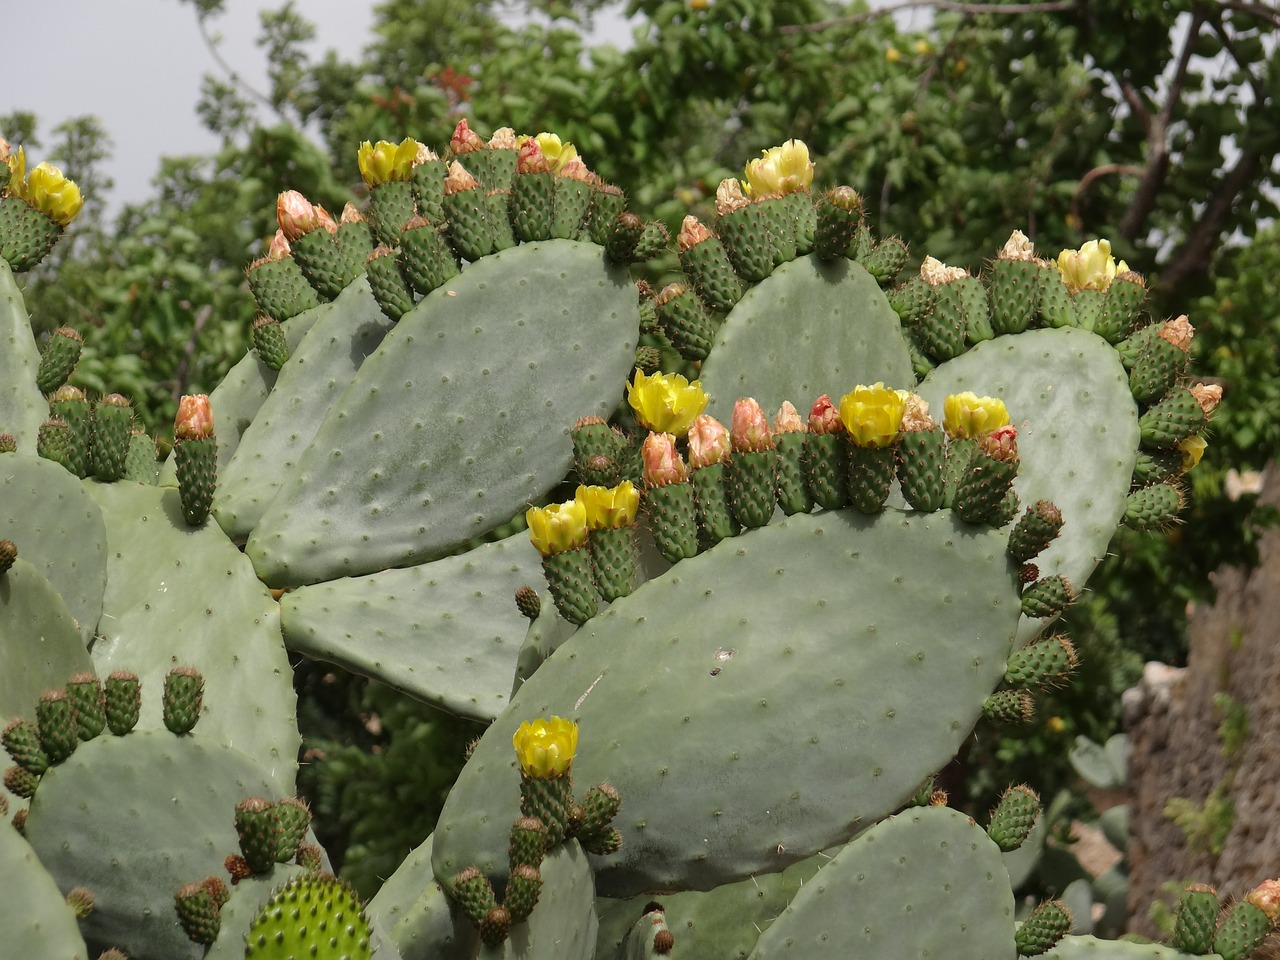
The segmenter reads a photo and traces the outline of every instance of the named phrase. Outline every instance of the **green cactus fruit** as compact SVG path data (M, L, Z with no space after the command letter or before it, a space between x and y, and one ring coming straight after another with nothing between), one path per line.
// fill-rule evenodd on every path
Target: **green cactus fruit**
M625 264L634 261L637 247L643 235L645 227L644 223L637 215L623 210L614 220L610 226L603 245L609 259L616 263Z
M572 803L572 778L569 773L543 778L527 776L521 771L520 808L522 816L538 819L545 826L547 837L546 847L549 851L564 841L568 828Z
M58 222L39 211L15 195L0 197L0 258L6 261L15 273L27 271L35 266L46 256L62 233L63 228Z
M1155 484L1133 491L1128 495L1124 517L1124 523L1131 528L1140 531L1156 531L1166 529L1177 522L1179 514L1185 503L1181 485L1174 480Z
M1056 265L1050 261L1038 261L1041 273L1040 298L1038 310L1042 324L1047 327L1064 327L1077 325L1077 315L1069 290Z
M163 720L166 727L176 735L187 734L193 729L199 719L203 703L204 679L200 672L190 667L181 666L171 670L165 677L163 697Z
M336 234L322 227L311 231L291 242L291 252L311 287L321 300L331 300L337 297L355 277L349 261L349 253L339 245Z
M720 462L689 470L689 476L694 492L697 528L700 544L704 549L738 533L739 527L731 512L728 496L726 463Z
M17 833L22 836L26 837L26 824L28 816L28 810L24 807L15 812L11 820L12 826Z
M1058 575L1040 579L1028 587L1022 595L1022 613L1029 618L1050 619L1058 616L1078 598L1074 588L1066 578Z
M811 497L816 505L827 510L841 509L848 503L848 454L844 437L839 433L816 433L811 430L806 436L806 477Z
M105 696L101 681L94 674L82 672L72 676L67 683L66 692L74 709L78 733L81 740L89 740L99 735L106 725L105 706Z
M494 251L499 252L516 246L517 242L509 217L509 208L510 190L491 190L486 198L488 219L494 238Z
M584 223L591 205L592 193L591 186L586 181L569 176L557 176L555 183L555 206L552 233L556 238L582 240Z
M1049 500L1039 500L1027 509L1012 530L1009 537L1008 552L1011 559L1020 564L1032 559L1045 550L1048 546L1059 534L1064 523L1061 511Z
M767 278L779 261L774 257L779 245L774 236L764 204L756 203L741 207L720 216L716 224L716 231L722 240L731 264L740 278L748 283L755 283Z
M41 746L36 726L29 721L19 718L15 718L7 723L0 735L0 741L13 760L34 775L39 776L49 767L49 757Z
M1162 449L1140 449L1136 457L1132 483L1139 488L1176 479L1181 474L1184 457L1181 450L1175 447Z
M41 746L52 764L64 762L74 751L79 741L74 707L64 691L56 690L43 693L35 706L37 730Z
M66 383L78 363L83 347L83 337L75 330L68 327L60 327L53 332L42 354L37 374L37 387L41 393L50 394Z
M800 204L809 204L807 195L795 194L754 200L752 205L758 208L767 228L767 234L771 241L775 268L795 259L799 253L800 211Z
M778 455L776 449L736 451L728 463L727 478L728 501L734 518L745 530L765 526L773 516L777 495L777 469Z
M1143 404L1153 401L1167 393L1185 372L1189 363L1189 355L1185 350L1162 337L1156 336L1140 349L1130 371L1130 388L1136 401Z
M20 798L28 799L34 796L39 783L39 778L24 767L14 764L5 769L3 776L3 785L11 793Z
M662 331L679 353L687 360L701 360L706 358L710 351L715 330L713 321L702 302L686 284L676 283L666 287L654 298L653 302Z
M634 262L642 262L656 258L666 252L670 246L670 235L665 225L661 221L653 220L645 223L644 228L633 252L632 257Z
M995 458L979 448L970 459L956 486L951 505L959 517L969 523L990 523L994 526L999 526L998 519L1003 501L1017 475L1018 462Z
M345 282L343 288L349 285L363 273L366 260L375 247L371 229L361 213L349 202L344 210L334 238L335 245L342 259Z
M774 441L776 453L776 497L778 506L788 515L810 512L813 505L804 471L807 432L803 430L777 432L775 428Z
M103 397L97 402L92 420L94 434L91 448L93 473L100 481L111 482L124 478L132 431L133 413L130 401L119 394L112 393Z
M157 482L159 471L155 441L142 429L131 430L126 458L123 479L153 485Z
M1039 265L1034 260L1006 259L1002 256L992 263L985 277L991 310L990 320L993 331L998 334L1015 334L1026 331L1035 317L1042 297L1043 274Z
M919 334L915 328L907 331L907 344L910 357L912 372L917 379L921 380L927 377L936 366L932 360L926 355L918 344Z
M900 238L890 237L879 241L870 253L859 260L864 269L883 287L888 288L893 286L909 257L909 252L905 243Z
M295 859L296 864L311 873L317 873L322 871L324 863L323 853L317 844L305 843L299 846Z
M370 224L376 243L392 246L397 244L402 226L417 215L415 185L409 181L391 180L373 185L369 191L369 210Z
M1207 417L1199 401L1189 389L1182 387L1175 387L1161 400L1146 411L1139 419L1140 438L1145 447L1166 447L1173 446L1202 430L1206 425Z
M188 526L199 527L206 522L217 486L217 440L215 436L187 438L176 438L173 449L183 516Z
M923 319L932 311L937 300L937 295L933 287L918 275L886 291L886 299L903 324L909 326L915 325Z
M17 546L12 540L2 539L0 542L0 575L6 572L12 567L18 556Z
M1211 887L1200 884L1193 884L1184 891L1177 905L1173 935L1170 942L1173 948L1188 954L1203 955L1213 951L1220 904L1216 891Z
M1253 904L1243 900L1233 904L1224 918L1220 921L1213 943L1213 951L1221 956L1223 960L1246 960L1261 945L1272 929L1271 921L1261 909Z
M444 239L441 228L419 216L406 224L400 238L400 262L404 275L419 295L425 296L458 274L458 264L452 251Z
M589 546L595 583L601 596L608 602L630 594L639 580L638 558L633 529L628 526L619 528L607 528L590 531Z
M592 571L591 555L587 547L583 546L542 557L543 570L556 607L561 616L570 623L581 624L597 614L599 593Z
M833 260L845 257L850 246L854 239L862 217L863 199L852 187L838 186L822 195L815 204L816 219L814 241L814 251L822 260Z
M932 512L942 508L947 490L945 484L946 436L942 426L936 424L930 428L903 432L896 446L896 472L904 498L913 509L922 512Z
M987 827L988 835L1004 853L1010 852L1021 846L1030 834L1041 814L1042 810L1038 794L1026 785L1009 786L1002 795L991 815Z
M92 421L93 407L82 390L70 385L64 385L56 390L50 399L50 410L52 416L63 420L70 427L70 440L65 465L75 475L82 478L88 476L92 460L93 425Z
M263 258L250 264L246 271L246 279L259 309L281 322L292 318L318 305L322 301L308 282L296 260L291 255L279 259Z
M1019 956L1033 956L1045 953L1053 948L1071 928L1072 918L1067 906L1060 899L1040 902L1016 931L1015 942Z
M457 157L485 188L491 190L511 190L517 173L518 154L515 149L510 148L489 147L489 148L467 152Z
M503 906L495 906L489 910L481 920L478 926L481 941L487 946L492 948L501 945L508 937L512 922L512 916L509 910Z
M7 453L15 453L17 450L16 438L10 433L0 433L0 454Z
M1103 318L1103 313L1105 294L1102 290L1082 289L1071 294L1071 303L1074 319L1074 324L1082 329L1094 332L1098 332L1096 328Z
M370 290L382 311L390 320L397 321L414 306L414 296L400 264L398 249L387 246L378 246L367 258L365 268Z
M509 911L511 922L520 923L526 922L537 903L543 882L539 869L535 866L526 864L513 867L508 883L503 906Z
M983 715L1000 724L1025 724L1030 722L1034 715L1034 697L1026 691L1014 690L1007 690L994 693L985 700L983 706Z
M884 509L895 474L895 445L881 448L861 447L851 443L847 443L849 505L865 514L875 514Z
M278 860L281 830L280 816L274 803L262 797L249 797L236 805L234 819L243 857L250 870L255 874L267 873Z
M587 232L590 239L595 244L606 247L613 232L614 222L625 210L626 202L621 190L614 185L602 183L592 189L591 205L587 221Z
M967 318L959 289L952 289L954 282L932 282L926 277L926 282L930 282L935 298L934 307L914 325L913 330L918 347L932 360L938 362L952 359L964 352L967 327Z
M493 889L488 878L475 867L468 867L459 872L453 879L451 886L452 897L460 906L473 925L478 928L484 917L497 905Z
M794 231L797 247L796 252L797 256L806 256L815 252L817 227L817 202L807 189L785 195L783 199L784 205L789 206L794 223Z
M1135 367L1142 353L1152 346L1155 339L1161 338L1161 333L1165 328L1165 323L1153 322L1139 328L1132 333L1129 337L1115 345L1116 351L1126 369L1131 370Z
M477 184L471 187L454 190L445 194L443 204L446 217L447 233L456 255L472 263L494 252L495 236L489 212L488 193Z
M635 366L647 375L651 376L659 371L663 363L661 349L655 346L642 345L637 347L636 353Z
M94 904L94 896L92 891L85 887L79 886L67 892L65 901L78 920L86 919L92 913Z
M279 322L269 314L261 313L254 317L251 326L252 340L260 358L267 367L273 370L279 370L289 358L289 349Z
M294 859L304 839L312 818L310 807L305 800L298 797L286 797L275 806L279 827L276 858L277 862L286 863Z
M1102 300L1101 308L1093 330L1113 345L1129 335L1142 315L1142 309L1147 298L1146 282L1138 273L1126 272L1115 277L1109 285Z
M744 292L743 285L734 271L722 241L692 215L685 220L677 240L680 265L701 300L708 310L727 313L741 298Z
M416 163L413 168L411 180L414 190L417 209L420 215L434 222L442 222L444 218L442 203L449 164L435 157ZM398 231L396 238L391 244L398 242Z
M203 945L212 945L216 940L221 928L221 905L215 900L202 882L194 882L183 885L175 894L174 903L179 922L188 938L195 943Z
M510 218L515 236L519 241L526 242L552 239L555 215L555 175L549 172L518 172L511 186L510 209Z
M373 931L354 891L345 882L327 874L296 876L275 891L251 923L243 951L246 960L290 960L294 958L314 958L318 960L371 960Z
M63 418L51 416L40 425L37 436L36 451L38 456L58 463L70 471L74 473L71 465L73 453L74 435L71 428Z
M536 817L521 816L512 825L509 849L509 862L513 871L521 866L538 867L546 854L548 842L547 831L541 820Z
M644 492L645 512L659 552L671 563L694 556L698 553L695 493L692 484L686 481L647 488ZM772 492L768 503L772 504Z
M115 671L108 675L104 683L106 725L113 735L124 736L133 730L139 718L141 707L141 695L139 678L129 671Z
M605 856L615 853L621 848L623 841L621 833L617 828L610 827L598 833L579 837L579 841L584 851L595 856Z
M618 459L626 440L610 427L603 418L594 416L580 419L571 431L574 465L583 484L610 487L614 486L619 482Z
M621 806L621 798L618 790L606 782L590 788L580 805L582 811L581 824L577 832L579 837L601 833L611 824Z
M1078 659L1074 646L1066 636L1056 635L1032 643L1012 653L1007 662L1005 680L1010 686L1020 688L1058 686L1072 674L1078 665Z
M541 598L535 589L527 585L523 585L515 590L516 605L521 614L531 621L535 620L541 615Z
M994 338L995 334L990 318L990 307L985 287L977 278L965 275L946 285L948 291L959 296L965 319L965 330L966 340L970 343L976 343Z

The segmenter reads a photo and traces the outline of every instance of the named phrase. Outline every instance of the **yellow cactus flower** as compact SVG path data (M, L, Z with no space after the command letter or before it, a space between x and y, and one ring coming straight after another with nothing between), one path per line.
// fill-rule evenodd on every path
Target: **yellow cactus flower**
M744 173L746 180L746 194L754 198L784 195L809 189L813 179L814 165L810 160L807 146L802 140L790 139L782 145L763 151L761 157L747 163Z
M634 523L639 504L639 492L630 481L624 481L617 486L611 488L581 485L577 488L575 500L583 504L586 516L586 522L589 530L616 529L628 527Z
M648 430L657 433L669 433L677 437L685 437L694 419L704 411L709 399L698 381L689 382L681 375L656 373L648 377L637 368L633 383L628 384L628 400L639 423Z
M553 779L563 776L569 772L576 751L578 740L578 724L573 721L555 716L522 723L512 738L522 775L535 779Z
M19 186L25 182L25 147L19 146L8 154L6 161L10 174L10 179L7 192L16 195Z
M979 438L1010 423L1009 414L1002 400L990 397L978 397L972 390L944 397L944 429L951 438Z
M575 499L564 503L530 508L526 513L531 542L543 556L553 556L582 546L587 542L588 533L586 507Z
M1078 250L1062 250L1057 258L1057 266L1062 278L1072 293L1082 290L1105 291L1118 273L1128 272L1129 268L1123 260L1117 263L1112 256L1110 242L1105 239L1088 241Z
M368 141L361 142L358 152L358 166L364 182L371 187L393 181L407 181L411 179L414 165L422 145L412 138L406 137L399 145L386 141L378 141L375 145Z
M858 385L852 391L841 398L839 407L841 419L854 445L863 448L881 449L892 445L898 438L907 404L903 392L888 388L881 381L870 386Z
M1182 459L1179 472L1185 474L1194 468L1200 461L1207 447L1207 442L1202 436L1194 435L1181 441L1177 446L1182 455Z
M570 142L562 142L559 136L553 133L543 132L536 135L535 139L543 155L550 164L552 172L560 172L568 162L578 156L575 146Z
M8 192L61 225L66 226L72 222L83 207L83 198L78 186L71 180L64 176L60 168L47 162L39 163L24 180L25 155L20 147L15 156L10 157L11 177Z

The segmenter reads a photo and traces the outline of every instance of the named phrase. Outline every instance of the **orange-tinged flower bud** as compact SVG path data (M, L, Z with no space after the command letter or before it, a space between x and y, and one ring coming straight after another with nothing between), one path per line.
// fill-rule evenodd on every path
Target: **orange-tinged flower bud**
M331 233L336 233L336 225L323 207L311 204L299 191L284 191L279 195L277 203L277 218L280 229L288 241L292 242L316 229L323 228Z
M675 438L672 434L651 432L642 446L643 477L646 487L658 487L676 483L686 482L688 478L686 468L675 446Z
M214 422L209 397L202 394L196 395L185 395L181 397L175 423L175 438L179 440L193 440L214 436Z
M479 183L473 175L458 161L454 160L449 165L444 187L445 195L451 195L478 187Z
M1182 460L1180 466L1180 473L1186 474L1199 463L1207 447L1207 442L1202 436L1194 435L1183 440L1178 444L1178 448L1182 455Z
M1003 401L997 398L979 397L970 390L959 394L947 396L944 400L944 427L948 435L954 438L978 438L1010 422L1009 416Z
M845 428L839 412L829 395L824 394L815 401L809 414L808 421L809 432L820 435L829 435L843 432Z
M1180 349L1184 352L1189 352L1195 331L1186 314L1184 314L1163 324L1158 332L1159 336Z
M928 403L917 394L911 393L907 396L902 425L903 432L914 432L931 430L937 425L929 413Z
M1019 230L1015 230L998 254L998 259L1013 261L1035 261L1034 244Z
M584 161L579 157L575 156L563 164L557 171L557 176L586 183L591 183L595 176L587 167Z
M705 410L708 400L698 381L690 383L681 375L656 373L649 377L637 368L632 384L628 384L628 400L639 423L650 431L684 436L695 418Z
M364 215L355 204L351 202L347 202L344 206L340 218L339 224L358 223L363 223L367 220Z
M397 144L386 141L379 141L375 144L368 141L362 142L358 150L358 166L364 182L371 187L394 181L406 181L411 179L413 166L422 145L409 136Z
M1128 272L1128 266L1124 261L1116 262L1112 256L1110 243L1107 239L1089 240L1077 250L1064 249L1058 256L1057 266L1062 278L1072 293L1082 290L1092 290L1105 291L1118 273Z
M4 137L0 136L0 163L3 163L7 164L11 150L11 145Z
M736 210L744 208L750 204L750 199L744 192L741 183L735 178L726 178L717 186L715 206L718 215L723 216Z
M680 252L686 251L697 244L709 239L714 235L695 215L689 215L684 218L677 239L677 244Z
M569 772L578 744L578 724L573 721L554 716L548 719L541 718L532 722L524 721L512 737L522 775L536 779L550 779L562 776Z
M728 429L720 421L709 415L703 414L694 419L689 429L688 437L689 449L689 466L693 469L698 469L718 463L727 462L730 457L732 448Z
M521 144L517 158L517 172L526 174L551 172L552 166L550 161L544 156L536 139L531 137L527 139Z
M639 504L639 492L629 480L613 487L579 485L574 498L584 505L588 530L615 529L631 526L634 522Z
M532 507L526 513L531 542L543 556L550 556L583 546L587 542L588 532L585 506L575 499L559 504L552 504L545 507Z
M979 447L991 458L998 461L1011 463L1018 462L1019 458L1017 443L1017 429L1011 424L1006 424L986 434L979 438Z
M463 118L456 125L450 141L450 148L455 155L485 149L485 142L473 131L469 127L467 120Z
M1190 392L1195 398L1206 416L1211 415L1220 402L1223 394L1223 389L1220 385L1199 383L1189 388Z
M730 429L731 446L734 452L761 452L773 449L774 445L772 440L767 417L757 401L753 398L739 398L734 404Z
M489 141L488 145L490 149L518 149L519 145L515 132L512 127L502 127L495 130Z
M795 407L790 401L784 401L773 420L772 431L774 435L796 432L807 432L807 427L805 421L801 419Z
M571 160L578 156L575 146L569 142L562 142L559 136L553 133L543 132L538 134L534 138L541 154L549 164L552 172L558 172Z
M266 258L268 260L281 260L289 256L291 252L289 243L282 230L278 229L270 242Z
M862 448L881 449L892 445L899 437L906 406L906 393L885 387L881 381L870 386L858 385L852 391L841 398L839 410L841 419L854 445Z
M1263 882L1252 890L1244 899L1264 912L1273 926L1280 925L1280 879L1270 879Z

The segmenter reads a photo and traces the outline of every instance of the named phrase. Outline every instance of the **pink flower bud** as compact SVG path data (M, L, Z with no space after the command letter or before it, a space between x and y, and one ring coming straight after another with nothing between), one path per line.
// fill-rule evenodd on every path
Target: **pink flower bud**
M488 145L490 149L518 149L519 143L513 128L509 127L502 127L495 130L489 141Z
M1201 407L1206 417L1212 413L1220 402L1223 394L1223 389L1220 385L1206 384L1195 384L1190 391Z
M451 195L478 187L479 183L473 175L461 164L457 160L450 162L445 182L445 195Z
M1013 463L1019 460L1017 444L1017 430L1011 423L998 428L979 438L979 446L988 456L997 461Z
M590 184L594 176L580 157L575 156L566 162L558 171L558 176Z
M684 218L677 240L679 252L684 252L696 245L712 237L712 232L695 216L689 215Z
M214 427L213 416L208 395L199 394L181 396L177 417L175 421L175 439L180 440L193 440L214 436Z
M730 434L732 449L736 452L761 452L774 449L767 418L757 401L752 398L741 398L736 401L733 409Z
M819 435L837 434L843 433L845 429L838 410L829 396L824 394L813 405L809 414L808 421L809 432Z
M530 136L521 144L517 158L517 172L522 173L544 173L551 172L551 164L544 155L536 139Z
M451 138L450 145L453 154L460 154L477 151L485 148L485 142L473 131L469 127L467 120L463 118L457 124Z
M288 240L285 236L283 231L278 229L270 242L266 258L268 260L281 260L289 256L291 252Z
M1268 879L1255 888L1244 899L1265 913L1273 926L1280 925L1280 879Z
M775 436L782 433L807 432L807 425L800 417L797 410L790 401L784 401L774 418L772 432Z
M642 449L643 476L646 487L658 487L676 483L687 482L687 470L675 446L675 437L670 434L651 432L644 442Z
M688 436L689 448L689 465L693 470L719 463L728 461L732 450L728 429L711 415L702 414L695 418L690 427Z
M336 225L323 207L311 204L299 191L286 191L279 195L277 203L277 218L280 229L288 241L292 242L320 227L327 229L331 233L336 233Z

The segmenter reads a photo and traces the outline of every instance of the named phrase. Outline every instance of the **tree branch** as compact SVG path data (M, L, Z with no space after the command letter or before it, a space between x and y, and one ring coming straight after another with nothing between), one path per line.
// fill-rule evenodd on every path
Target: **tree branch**
M929 7L934 9L969 14L981 14L985 13L1008 14L1064 12L1076 9L1079 4L1074 0L1053 0L1036 3L970 3L953 0L901 0L895 3L853 15L805 24L786 25L778 28L779 33L815 32L838 26L844 26L865 22L906 9Z
M201 36L210 54L232 83L253 98L269 108L283 119L283 115L268 97L242 79L238 72L223 58L218 48L218 44L208 31L207 26L207 17L198 14L197 21Z
M1072 197L1071 206L1071 216L1075 224L1083 222L1079 212L1079 202L1093 181L1103 176L1114 175L1135 175L1142 174L1146 168L1133 165L1119 164L1106 164L1094 168L1087 172L1080 180Z

